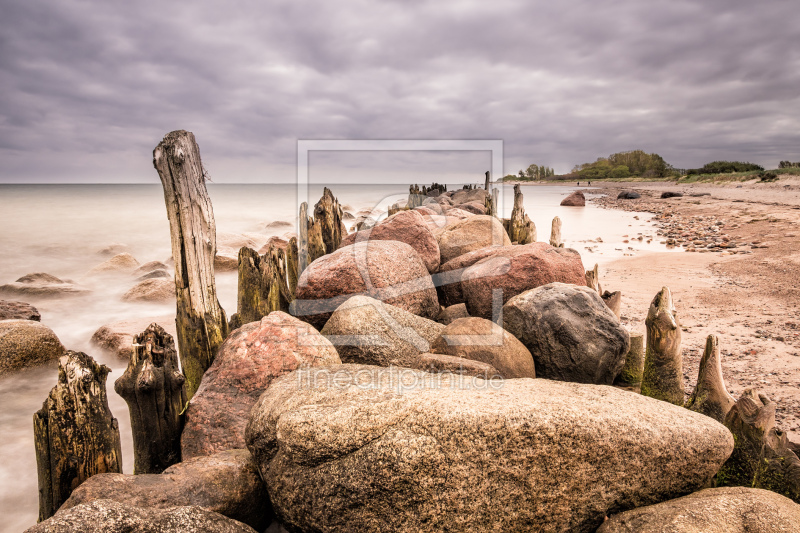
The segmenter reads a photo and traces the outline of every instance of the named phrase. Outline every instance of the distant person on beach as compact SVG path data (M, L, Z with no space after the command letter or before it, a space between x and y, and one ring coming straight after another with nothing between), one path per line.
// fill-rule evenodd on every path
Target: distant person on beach
M580 182L577 182L577 186L580 186Z

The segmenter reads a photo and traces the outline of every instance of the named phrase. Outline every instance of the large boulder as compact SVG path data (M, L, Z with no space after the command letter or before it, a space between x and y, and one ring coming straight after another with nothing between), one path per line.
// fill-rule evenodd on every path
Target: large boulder
M0 294L6 294L14 296L23 296L43 298L55 298L84 295L90 292L89 289L79 286L71 282L62 280L52 275L45 273L32 273L21 277L14 282L0 286Z
M574 191L562 200L560 204L562 206L578 206L582 207L585 206L586 200L584 195L582 191Z
M442 264L454 258L472 251L490 246L510 246L511 242L500 220L490 215L476 215L433 231L439 244ZM447 214L450 216L455 209Z
M597 533L772 533L800 531L800 506L783 496L767 490L739 487L705 489L689 495L657 504L631 510L612 516L598 529Z
M479 361L492 365L503 378L536 378L533 358L530 352L518 339L496 324L486 319L474 317L456 319L445 327L440 336L433 342L432 352L462 357L470 360Z
M456 209L462 210L472 214L481 215L486 215L486 208L484 204L477 202L467 202L469 203L458 204L452 207Z
M92 476L75 489L59 509L61 511L80 505L103 499L112 500L119 503L149 509L164 509L183 506L195 506L218 513L247 524L260 532L268 526L271 519L271 509L264 505L267 493L250 453L244 449L222 451L210 456L193 458L169 467L160 474L145 474L131 475L116 473L105 473Z
M129 253L125 252L116 255L90 269L88 275L107 274L131 273L134 271L140 266L138 261Z
M257 400L275 378L303 366L322 366L341 362L336 349L310 325L282 312L276 310L257 322L246 324L232 333L221 346L211 366L204 374L199 387L186 409L184 429L181 436L181 447L184 460L191 457L210 455L219 451L244 447L244 431L250 410Z
M380 223L373 228L348 235L342 239L341 248L359 242L382 240L403 242L411 246L419 255L429 272L434 272L438 269L440 262L440 255L438 243L433 234L426 224L423 216L416 210L407 210L398 212Z
M296 300L292 303L293 314L321 329L332 313L350 297L361 294L375 298L425 318L435 318L439 310L437 295L428 271L423 261L412 247L403 242L378 240L358 243L343 247L312 262L301 274L296 291Z
M623 191L618 194L617 199L637 199L642 198L640 194L634 191Z
M38 310L28 303L16 301L0 300L0 320L6 320L15 319L39 321L41 320L41 316Z
M585 285L585 271L579 253L571 248L555 248L546 243L535 242L530 244L497 249L488 257L481 259L465 269L461 277L461 289L469 315L492 319L495 312L499 312L499 308L513 297L528 290L550 283L557 282L581 285ZM497 302L495 302L497 291L501 291Z
M450 195L450 199L453 205L463 204L471 202L477 202L483 205L489 193L483 189L462 189L454 192Z
M156 323L174 338L177 338L175 315L166 315L164 316L127 319L107 324L102 326L95 331L90 340L93 345L124 360L129 360L132 353L133 336L143 332L151 323Z
M417 316L402 309L366 296L355 296L349 299L336 310L320 332L335 345L343 362L387 366L391 365L420 368L419 357L422 353L429 352L431 344L444 331L444 326L431 320Z
M586 287L556 283L552 283L522 293L509 300L503 307L503 327L516 336L533 354L537 376L554 380L611 385L624 366L626 354L630 344L629 334L596 291Z
M26 530L26 533L160 533L174 532L195 533L256 533L253 528L217 513L194 506L171 507L167 509L153 508L142 508L103 499L80 505L58 512L52 517Z
M122 295L122 300L130 302L154 302L158 303L174 301L176 299L175 288L175 283L173 279L160 277L142 280Z
M732 436L722 424L695 412L615 388L535 379L491 380L394 368L343 365L288 375L276 380L254 408L247 429L247 444L259 468L279 520L293 531L407 531L424 532L517 531L594 532L608 514L664 501L705 487L734 446Z
M63 354L65 349L56 335L50 328L36 321L16 319L0 320L0 375L56 361Z

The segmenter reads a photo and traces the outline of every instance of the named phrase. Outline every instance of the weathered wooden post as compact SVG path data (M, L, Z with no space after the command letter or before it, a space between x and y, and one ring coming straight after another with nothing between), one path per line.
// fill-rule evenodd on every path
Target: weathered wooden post
M325 244L322 236L321 225L315 222L314 219L308 216L308 204L304 202L300 205L299 216L299 238L298 242L299 262L299 273L302 273L308 265L316 259L325 255L326 251Z
M106 392L106 378L111 369L97 363L89 356L81 352L67 351L59 360L58 383L50 392L42 407L33 416L39 493L39 522L52 516L69 496L83 481L98 473L122 473L122 458L118 422L109 409Z
M595 264L594 269L585 271L586 286L598 292L602 297L603 292L599 280L599 273L598 264Z
M228 328L226 316L217 299L214 275L214 258L216 254L216 232L212 207L208 195L198 146L192 133L180 129L167 134L153 151L153 162L163 185L168 218L170 223L172 251L175 267L175 280L177 300L176 322L179 352L186 381L186 393L190 400L199 385L203 374L213 361L217 350L227 336Z
M676 310L673 304L670 290L664 286L661 291L655 296L650 306L645 323L647 332L645 362L641 391L643 395L666 401L678 405L683 405L684 400L681 345L681 331Z
M732 454L720 469L716 477L717 485L742 486L771 490L800 503L800 459L789 447L786 434L775 427L775 418L776 404L763 394L751 389L746 389L727 414L724 423L734 436L735 445Z
M491 172L487 171L485 173L485 185L484 189L488 192L490 189L490 173Z
M705 349L699 365L698 379L694 390L686 405L688 409L699 412L716 420L723 424L728 413L735 403L734 399L727 391L722 373L718 337L714 335L708 335L706 342Z
M630 347L626 357L624 366L621 372L614 382L614 385L636 392L640 392L644 365L644 342L643 335L631 333L630 336Z
M512 209L511 217L507 220L502 221L511 241L521 245L531 243L536 241L536 228L525 212L523 204L524 198L518 183L514 187L514 205Z
M606 290L601 296L606 305L615 315L619 320L621 317L621 292L619 291L610 292Z
M315 204L314 215L315 224L319 225L323 243L325 246L325 254L331 253L339 248L342 238L342 221L343 212L337 200L329 189L325 187L321 198L317 204Z
M550 245L554 247L564 247L562 240L561 233L562 223L560 217L556 216L553 220L552 223L550 241Z
M185 379L179 368L177 353L172 336L156 323L152 323L141 333L134 336L132 355L124 374L115 381L114 390L125 400L129 407L134 448L134 474L159 474L168 467L181 461L180 437L183 426L183 411L186 404Z
M297 270L291 266L290 257L296 258L296 250L290 250L292 243L287 243L285 248L272 243L263 257L250 248L244 247L240 249L238 278L237 317L239 325L257 321L273 311L289 312L289 306L294 299L294 288L296 288Z

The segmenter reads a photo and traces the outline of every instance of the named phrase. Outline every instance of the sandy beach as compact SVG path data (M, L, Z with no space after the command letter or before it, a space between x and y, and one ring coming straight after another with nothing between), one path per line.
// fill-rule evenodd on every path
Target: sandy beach
M687 395L693 390L706 337L711 334L718 335L723 356L723 373L729 390L736 399L746 388L758 388L777 404L776 421L793 442L800 442L800 176L783 177L773 183L735 182L722 184L630 183L595 183L589 191L606 195L592 201L606 208L657 213L660 227L681 238L691 240L695 233L716 227L714 234L736 247L720 251L675 253L663 252L641 252L609 262L599 273L604 290L622 290L622 319L632 332L645 333L644 320L651 300L663 285L672 290L682 327L685 390ZM621 190L635 190L642 198L631 200L616 200ZM683 192L683 197L660 199L663 191ZM580 250L588 269L591 256ZM667 241L667 235L655 235L656 240Z

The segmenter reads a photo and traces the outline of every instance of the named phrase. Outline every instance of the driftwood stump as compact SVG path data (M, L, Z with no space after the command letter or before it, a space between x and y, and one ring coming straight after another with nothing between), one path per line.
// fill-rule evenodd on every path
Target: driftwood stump
M670 290L664 286L651 303L645 323L647 332L645 362L641 391L643 395L648 396L682 406L684 399L681 346L681 331Z
M342 237L342 220L343 212L338 201L327 187L325 187L321 198L314 208L314 216L315 224L319 225L323 243L325 246L325 254L329 254L338 249L341 243Z
M115 381L114 389L126 402L129 407L134 448L134 474L159 474L168 467L181 461L180 437L183 426L183 411L186 404L185 379L179 368L177 354L172 336L154 322L141 333L134 336L132 355L124 374Z
M296 258L296 251L291 249L293 243L296 247L296 240L281 248L272 243L263 257L248 247L241 248L239 254L237 314L238 321L241 325L259 320L273 311L289 312L289 306L294 299L297 279L296 269L291 267L290 259Z
M536 241L536 228L525 212L523 204L523 195L518 183L514 187L514 205L512 209L511 217L502 221L512 243L523 244L528 244ZM496 212L496 201L493 194L494 208Z
M484 189L487 191L491 190L490 189L490 173L491 172L487 171L485 173L485 185Z
M603 293L599 280L599 273L598 264L595 264L594 269L585 271L586 286L598 292L601 296Z
M642 334L630 334L630 347L626 356L623 368L619 375L614 381L614 385L634 392L640 392L644 365L644 339Z
M89 356L81 352L67 351L59 360L58 383L50 392L42 407L33 416L39 493L39 522L52 516L75 489L88 478L99 473L122 473L122 458L118 422L109 409L106 392L106 378L111 369L97 363Z
M557 248L560 247L564 247L561 234L562 224L560 217L556 216L552 221L550 241L550 245Z
M740 486L768 489L788 497L800 504L800 459L790 448L786 435L775 427L775 413L776 405L764 395L748 388L741 396L728 413L725 419L725 425L733 433L735 442L734 451L716 475L717 485Z
M308 204L304 202L300 205L299 220L299 233L298 246L299 260L298 267L299 273L302 273L309 264L318 258L326 254L326 249L322 233L321 224L316 223L313 218L308 216Z
M607 307L616 315L617 319L621 319L621 292L619 291L610 292L605 290L601 296Z
M735 403L734 398L727 391L722 373L718 337L714 335L708 335L704 352L700 362L697 382L694 390L686 405L688 409L699 412L716 420L723 424L728 413Z
M153 162L163 185L168 218L170 223L172 250L175 267L175 280L177 300L177 315L176 320L179 351L186 382L187 395L190 399L198 387L203 374L213 361L217 350L229 332L226 316L217 299L214 275L214 258L216 254L216 232L212 207L207 193L199 149L192 133L181 130L169 133L153 151Z

